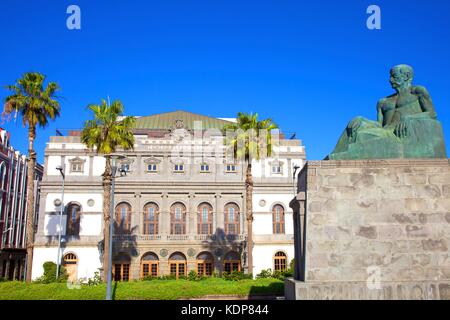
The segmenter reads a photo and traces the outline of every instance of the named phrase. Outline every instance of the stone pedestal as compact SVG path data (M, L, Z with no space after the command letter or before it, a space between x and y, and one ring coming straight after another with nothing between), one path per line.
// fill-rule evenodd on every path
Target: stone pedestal
M450 163L448 159L436 160L418 160L373 160L308 162L299 174L298 195L291 203L294 213L296 267L295 278L286 280L286 299L450 299Z

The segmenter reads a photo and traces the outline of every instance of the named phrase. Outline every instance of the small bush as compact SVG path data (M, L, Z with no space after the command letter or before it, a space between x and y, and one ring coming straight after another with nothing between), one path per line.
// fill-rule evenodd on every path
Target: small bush
M96 271L93 277L88 279L86 284L89 286L95 286L101 284L103 281L101 276L100 271Z
M56 274L57 266L54 262L48 261L43 264L44 272L44 274L39 278L35 280L35 282L40 283L47 283L62 282L66 282L68 278L65 268L61 265L60 266L58 279L56 279Z
M195 270L191 270L188 275L187 278L190 281L194 281L198 280L198 275L196 271Z
M257 274L256 278L258 279L267 278L271 278L273 273L272 274L272 270L269 268L270 269L266 269L262 270L259 274Z
M253 278L252 274L245 274L244 272L240 271L232 271L231 273L227 272L224 272L222 276L225 280L236 281L238 281L248 279L253 279Z

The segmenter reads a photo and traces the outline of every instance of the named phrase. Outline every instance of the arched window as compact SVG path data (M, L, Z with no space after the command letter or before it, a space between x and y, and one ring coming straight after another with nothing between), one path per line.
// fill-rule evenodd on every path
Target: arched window
M186 275L187 263L185 255L179 252L174 252L169 258L169 265L170 275L175 275L177 280L180 276L184 276Z
M225 234L230 235L238 235L240 231L240 222L239 224L240 217L239 208L236 204L232 203L230 203L225 206L225 211L224 215L225 221Z
M200 275L211 276L214 269L213 266L213 257L211 253L205 252L201 252L197 257L197 271L198 275Z
M67 209L67 235L72 236L77 236L79 235L80 227L80 213L81 209L79 205L77 204L69 204L68 208Z
M285 215L283 206L279 205L275 205L272 210L273 222L273 233L276 234L284 234L285 232Z
M63 265L66 271L68 276L68 281L73 282L77 280L77 256L73 253L68 253L64 255L63 260Z
M186 207L181 203L176 203L171 206L171 234L186 234Z
M125 203L121 203L116 206L116 221L115 221L117 228L116 227L117 233L129 233L131 230L131 207L129 204Z
M224 260L224 271L227 272L237 271L241 271L241 263L239 254L237 252L231 251L226 254Z
M157 204L153 203L149 203L144 207L143 218L143 234L148 235L157 235L159 232L159 208Z
M114 257L113 262L113 277L114 281L129 281L130 279L130 265L131 259L128 254L121 253Z
M281 252L277 252L274 257L274 270L277 271L285 271L287 268L287 258L285 253L280 251Z
M157 277L159 273L159 260L158 256L154 253L153 252L149 252L144 255L141 260L141 277L143 278L148 276Z
M211 205L207 203L203 203L198 206L197 228L197 233L200 234L209 235L213 233L212 229L213 227L213 209Z

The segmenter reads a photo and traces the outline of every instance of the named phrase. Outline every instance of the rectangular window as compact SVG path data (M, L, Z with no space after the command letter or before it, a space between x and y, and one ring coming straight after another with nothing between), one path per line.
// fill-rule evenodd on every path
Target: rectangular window
M200 171L203 172L209 172L210 170L209 165L207 164L202 164L200 167Z
M236 165L227 165L226 167L226 171L229 172L236 172Z
M282 173L281 166L272 166L272 173L275 174L280 174Z
M72 163L71 166L71 172L83 172L83 164L79 163Z
M183 172L184 170L184 165L182 164L177 164L176 166L175 164L174 171L177 172Z
M147 171L150 172L157 172L157 165L155 164L149 164L147 167Z

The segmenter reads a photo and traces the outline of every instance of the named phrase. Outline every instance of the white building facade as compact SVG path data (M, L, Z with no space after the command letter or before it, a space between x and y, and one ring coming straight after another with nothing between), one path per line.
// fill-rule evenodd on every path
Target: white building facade
M113 239L113 273L116 280L138 279L146 276L185 275L192 270L207 275L218 272L238 270L257 274L264 269L281 270L287 267L294 256L292 212L288 205L293 196L293 171L295 166L302 167L305 161L305 151L299 140L287 139L281 134L274 145L274 154L270 159L252 160L252 172L254 181L253 204L253 262L253 270L247 269L247 223L245 215L245 165L227 158L222 128L231 121L180 111L138 118L134 129L135 141L134 150L120 152L126 157L117 164L128 173L116 178L115 199L115 229ZM105 158L88 149L80 142L79 132L75 131L67 136L53 136L47 144L45 153L44 176L41 184L39 222L35 243L33 267L33 279L42 276L44 261L57 261L60 218L63 243L61 260L73 280L90 278L102 267L103 233L103 198L102 175L105 165ZM62 178L57 166L64 166L65 173L64 204L61 217Z

